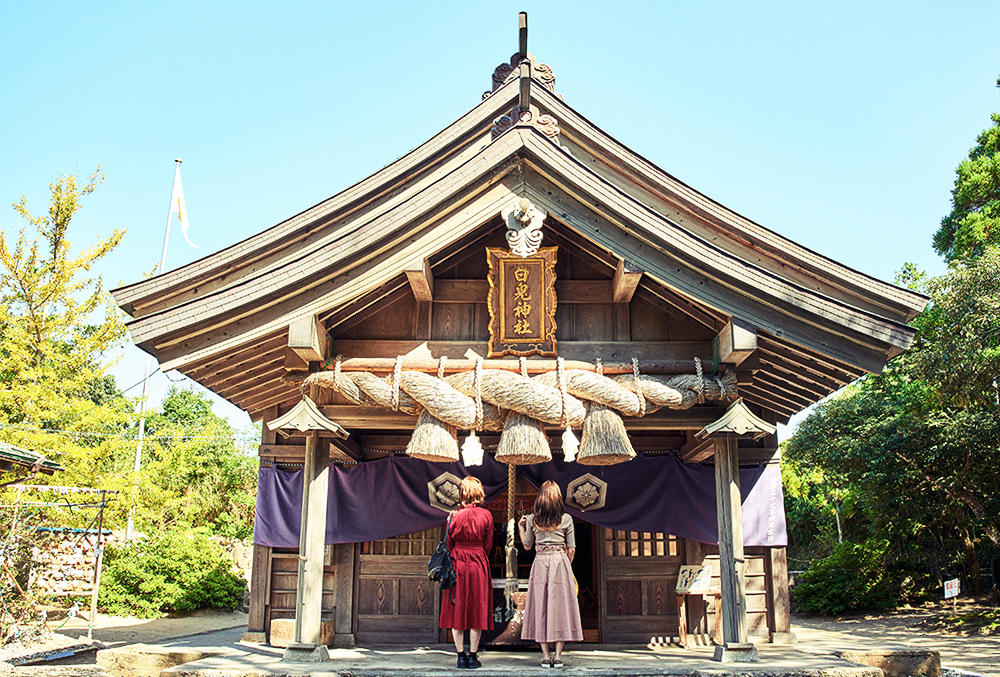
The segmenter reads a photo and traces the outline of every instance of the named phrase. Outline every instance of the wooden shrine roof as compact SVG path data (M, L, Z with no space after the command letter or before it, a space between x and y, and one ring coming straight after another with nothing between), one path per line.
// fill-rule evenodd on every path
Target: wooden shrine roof
M502 229L500 211L524 196L546 214L545 241L572 247L611 272L623 264L643 273L637 294L686 319L716 330L733 317L756 328L758 339L754 378L739 389L745 399L787 417L866 372L875 372L909 345L914 331L905 324L924 308L926 297L861 274L800 246L714 202L615 141L567 105L542 82L531 79L531 105L558 120L558 136L528 121L494 135L494 121L519 103L519 81L513 78L435 137L368 178L289 219L228 248L176 270L113 291L117 303L134 318L127 324L135 343L158 358L163 371L177 369L259 418L266 407L298 401L298 388L283 381L289 323L316 314L334 335L377 305L411 293L405 271L433 270ZM434 290L435 303L476 299L485 281L439 281Z

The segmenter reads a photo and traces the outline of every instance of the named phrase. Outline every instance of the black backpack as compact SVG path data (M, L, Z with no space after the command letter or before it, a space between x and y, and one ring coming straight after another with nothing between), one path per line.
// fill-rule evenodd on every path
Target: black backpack
M446 543L452 514L449 514L445 533L443 538L428 561L428 578L438 583L442 590L450 590L449 602L454 606L454 588L457 578L456 573L452 565L449 550Z

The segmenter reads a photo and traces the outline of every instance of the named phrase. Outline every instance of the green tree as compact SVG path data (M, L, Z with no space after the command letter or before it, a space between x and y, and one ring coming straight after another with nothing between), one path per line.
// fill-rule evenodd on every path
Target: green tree
M62 463L68 471L53 478L55 482L92 486L106 476L120 454L121 439L100 435L121 433L130 424L131 406L108 380L102 355L123 342L125 331L120 315L98 277L88 275L93 265L119 245L124 231L115 231L73 255L70 240L72 219L81 207L81 200L104 180L99 168L82 187L73 175L65 175L52 185L47 214L33 216L24 197L12 206L26 223L13 243L0 231L0 326L4 334L0 349L0 439L40 452ZM74 435L54 434L54 430L78 432Z
M988 245L978 258L954 263L949 273L926 284L933 297L927 311L916 320L918 333L910 352L893 361L882 374L863 379L817 407L787 443L788 457L843 477L854 486L877 536L894 542L901 557L907 557L906 549L918 546L924 559L928 548L937 551L935 566L946 568L960 562L967 568L974 589L978 582L978 549L983 541L993 550L1000 550L1000 476L995 472L1000 462L1000 410L997 386L1000 358L1000 252Z
M255 454L239 441L239 437L226 420L216 415L207 396L189 389L173 386L163 401L161 411L147 414L147 443L144 447L140 505L136 523L166 527L183 524L207 526L216 534L244 538L252 533L257 467Z
M934 249L950 262L981 255L987 245L1000 245L1000 115L993 113L992 124L977 137L977 145L970 150L969 157L959 165L952 195L953 209L942 221L939 229L934 236ZM1000 78L996 84L1000 88Z

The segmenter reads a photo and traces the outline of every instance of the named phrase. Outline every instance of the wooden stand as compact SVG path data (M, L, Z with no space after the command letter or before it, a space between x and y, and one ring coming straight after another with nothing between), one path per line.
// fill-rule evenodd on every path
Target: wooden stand
M681 646L687 646L687 627L686 600L689 595L707 596L712 595L715 599L715 627L714 640L716 644L723 644L722 624L721 601L721 590L715 590L706 592L676 592L676 598L678 621L678 638Z

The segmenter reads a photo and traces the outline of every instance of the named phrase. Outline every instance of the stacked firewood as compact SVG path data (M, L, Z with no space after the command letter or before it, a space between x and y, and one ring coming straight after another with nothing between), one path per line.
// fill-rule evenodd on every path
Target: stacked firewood
M97 534L53 534L41 540L32 550L33 569L28 588L38 593L59 596L78 594L88 594L92 591L95 575Z

